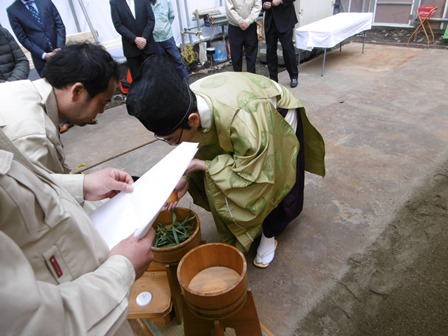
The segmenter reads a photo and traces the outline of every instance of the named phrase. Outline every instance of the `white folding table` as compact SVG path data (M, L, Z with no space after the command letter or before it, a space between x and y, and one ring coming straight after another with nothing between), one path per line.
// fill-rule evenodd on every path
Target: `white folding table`
M333 47L347 38L359 33L364 32L364 35L362 47L362 54L364 51L364 47L365 31L371 29L373 18L373 13L339 13L304 26L300 27L295 30L296 44L296 48L303 50L311 51L314 48L322 48L324 52L321 75L322 77L324 75L324 71L326 56L326 50ZM300 63L300 52L299 54L299 65Z

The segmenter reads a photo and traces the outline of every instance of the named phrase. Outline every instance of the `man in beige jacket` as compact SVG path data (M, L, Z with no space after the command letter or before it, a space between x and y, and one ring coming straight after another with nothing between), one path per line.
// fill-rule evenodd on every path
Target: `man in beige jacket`
M89 219L78 203L43 170L31 164L0 130L0 267L2 274L0 282L0 329L2 335L132 335L132 331L126 320L127 316L128 297L135 279L142 275L152 260L151 246L155 234L152 228L145 237L138 241L132 236L123 240L110 251L93 227Z
M237 72L241 72L242 68L243 50L246 59L247 71L252 73L256 73L256 62L258 50L258 41L256 20L260 13L261 9L261 0L226 0L225 2L226 14L229 22L228 29L228 33L233 69Z
M81 205L85 200L95 201L112 196L121 191L132 192L132 177L128 174L111 168L105 169L89 174L68 174L70 169L65 162L65 155L60 137L58 121L62 118L81 126L91 122L102 112L114 93L118 80L118 65L102 46L86 43L79 43L65 46L47 62L44 72L45 78L33 81L26 80L4 83L0 92L0 127L17 148L34 164L53 174L59 183L71 193Z

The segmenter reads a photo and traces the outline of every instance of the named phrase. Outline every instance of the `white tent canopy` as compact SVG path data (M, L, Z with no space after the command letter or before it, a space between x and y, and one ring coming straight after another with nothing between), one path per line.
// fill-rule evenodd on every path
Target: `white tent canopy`
M116 31L111 20L109 0L52 0L59 12L66 27L67 35L83 32L91 31L94 37L98 42L102 43L114 40L120 39L120 35ZM222 6L222 0L172 0L176 18L173 24L173 34L177 44L180 45L183 43L181 32L185 28L192 27L196 27L196 23L193 19L193 12L197 9L201 10L210 8L214 8ZM0 0L0 24L13 33L7 16L6 9L15 0ZM210 38L220 33L222 29L219 27L204 28L201 31L205 37ZM198 41L198 36L186 34L184 40L185 43L192 43Z

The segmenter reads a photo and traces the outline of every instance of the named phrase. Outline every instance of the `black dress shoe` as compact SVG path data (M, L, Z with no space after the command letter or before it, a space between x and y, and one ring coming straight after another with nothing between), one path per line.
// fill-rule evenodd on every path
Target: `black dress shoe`
M298 83L298 79L294 78L292 80L291 78L290 87L293 88L297 87Z

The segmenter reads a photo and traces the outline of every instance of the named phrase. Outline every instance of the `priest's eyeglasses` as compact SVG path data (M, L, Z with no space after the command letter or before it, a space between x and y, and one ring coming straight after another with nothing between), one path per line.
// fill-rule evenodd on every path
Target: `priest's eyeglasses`
M172 146L179 145L181 141L183 133L183 128L181 128L181 131L176 141L172 141L173 139L172 137L166 138L160 137L155 134L154 135L155 139L161 141L162 141Z

